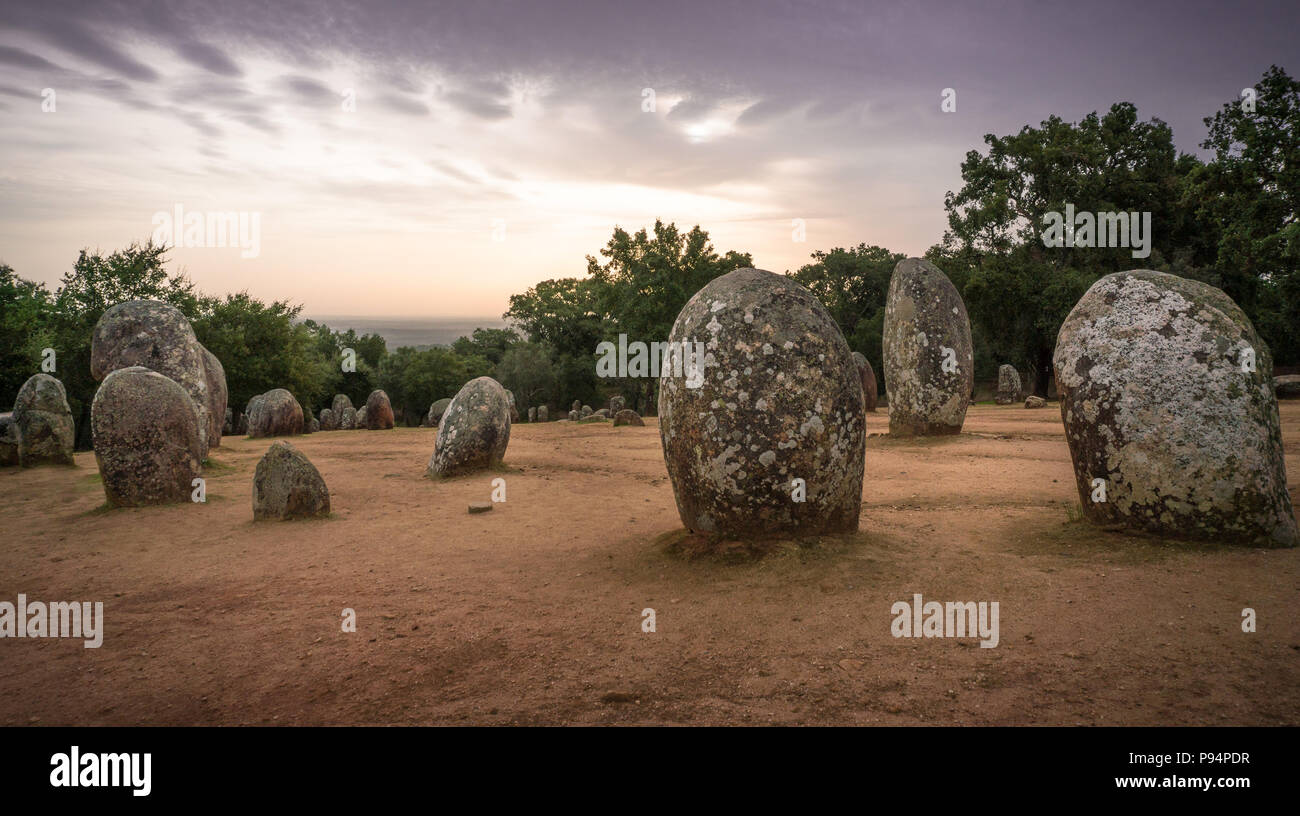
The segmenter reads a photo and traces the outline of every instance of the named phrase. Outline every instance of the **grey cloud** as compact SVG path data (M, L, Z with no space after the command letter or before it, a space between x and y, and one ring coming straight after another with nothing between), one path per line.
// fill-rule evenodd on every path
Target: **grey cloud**
M243 72L235 62L225 53L213 46L196 40L188 40L177 45L175 51L186 61L196 66L222 76L235 77L242 76Z
M58 66L52 63L44 58L15 47L0 45L0 63L31 69L59 70Z
M342 99L341 92L330 88L317 80L303 76L286 76L283 81L285 86L298 96L300 100L314 103L337 102Z
M414 116L427 116L430 112L429 107L420 100L395 94L384 94L376 99L376 103L389 110L399 113Z
M456 91L445 94L444 98L452 105L458 109L484 120L498 120L512 117L511 109L507 104L466 92Z

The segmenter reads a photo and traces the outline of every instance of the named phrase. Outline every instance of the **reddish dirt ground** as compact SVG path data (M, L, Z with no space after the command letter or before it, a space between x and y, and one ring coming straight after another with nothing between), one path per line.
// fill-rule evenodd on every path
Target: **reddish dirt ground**
M1071 518L1078 503L1058 411L977 405L960 437L906 441L869 437L861 533L740 563L681 556L665 543L680 526L653 419L643 428L557 423L514 426L505 471L434 483L423 476L435 433L425 429L317 434L292 440L316 464L332 489L333 517L312 522L252 522L251 473L270 441L228 437L212 455L206 504L106 511L92 453L77 455L77 467L0 471L0 516L4 521L0 600L103 601L106 635L97 651L70 639L0 640L0 723L13 725L220 724L1300 724L1300 552L1192 546L1097 531ZM928 600L1000 602L1000 645L982 650L973 639L893 639L891 605L919 592ZM1300 484L1300 402L1282 406L1290 484ZM507 479L507 501L486 514L468 515L467 504L487 500L495 477ZM1241 632L1242 608L1257 611L1258 632ZM343 608L356 609L358 632L341 631ZM656 610L656 633L641 632L644 608ZM867 421L875 434L888 425L884 409Z

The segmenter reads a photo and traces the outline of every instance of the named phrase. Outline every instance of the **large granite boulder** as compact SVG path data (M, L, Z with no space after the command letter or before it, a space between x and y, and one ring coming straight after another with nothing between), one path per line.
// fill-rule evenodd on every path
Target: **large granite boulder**
M13 422L13 417L11 412L0 413L0 466L16 466L20 464L19 453L19 443L17 427Z
M356 411L355 422L354 420L353 429L360 430L368 429L367 418L367 410L365 405Z
M338 418L331 408L324 408L320 411L319 420L320 431L333 431L338 429Z
M1296 546L1297 528L1287 487L1278 406L1273 390L1271 353L1241 309L1225 293L1207 284L1156 271L1136 270L1107 275L1092 285L1069 314L1059 332L1053 360L1064 425L1085 517L1094 523L1149 532L1169 537L1272 546Z
M614 417L613 422L614 426L644 426L644 422L638 413L633 410L624 408L619 411Z
M438 427L445 412L448 407L452 402L451 398L442 398L432 403L427 414L426 421L430 427Z
M287 389L277 388L255 398L250 402L248 437L259 438L302 434L304 429L304 416L302 408L294 396Z
M365 424L368 429L377 430L392 429L394 425L394 414L388 396L384 390L374 390L368 397L365 409Z
M91 346L91 374L97 380L103 380L112 370L134 366L142 366L158 372L180 384L192 398L200 424L201 443L205 457L208 447L219 443L220 429L218 424L223 417L227 396L224 371L220 363L197 339L189 322L179 310L168 304L156 301L128 301L112 306L104 312L94 328ZM215 440L208 439L215 432Z
M489 377L480 377L465 384L453 399L442 419L435 444L435 451L428 464L427 475L438 477L456 476L490 468L502 462L509 440L511 424L509 406L505 391L498 382Z
M350 404L343 407L342 414L339 414L338 427L339 430L354 430L357 426L357 412Z
M44 464L74 464L73 452L75 443L74 422L62 382L48 374L39 373L30 377L19 390L12 414L12 422L16 429L19 464L28 467Z
M330 406L336 416L341 416L346 408L352 408L355 412L355 407L348 396L343 394L336 394Z
M209 350L200 344L200 348L205 362L204 369L206 381L207 417L207 443L209 447L219 447L224 431L225 418L228 413L228 390L224 367L218 358Z
M1300 398L1300 375L1281 375L1273 378L1275 394L1278 399L1289 399Z
M626 401L624 397L620 395L616 395L610 399L608 406L608 415L613 417L626 408Z
M901 436L949 435L960 433L974 384L973 348L967 311L958 292L943 272L925 260L911 257L898 263L892 275L886 302L883 335L885 380L889 391L889 434Z
M514 423L519 423L519 414L513 393L510 389L505 389L506 394L509 407L511 422Z
M995 403L1001 405L1008 405L1019 401L1022 393L1021 379L1017 370L1012 365L1004 364L999 367L997 390L995 394Z
M528 410L528 423L535 423L537 420L537 407L530 407Z
M222 433L223 437L227 435L231 435L235 433L236 420L232 409L228 406L225 411L225 415L223 424Z
M549 410L547 405L539 405L537 411L538 422L545 422L549 421Z
M671 329L669 343L704 343L703 365L665 369L660 381L659 424L664 455L682 521L690 531L746 538L844 532L858 529L865 453L865 421L863 397L850 349L831 316L811 292L788 277L757 269L741 269L712 280L686 303Z
M328 516L330 512L330 495L326 484L318 470L303 453L286 441L277 441L270 446L256 467L253 490L253 511L255 520L287 520Z
M875 413L878 399L878 387L874 371L866 357L859 352L853 352L852 356L856 367L858 377L864 391L864 411Z
M115 506L137 506L190 501L195 479L200 476L203 456L199 419L190 396L179 384L157 372L141 366L115 369L105 377L92 400L91 422L94 451L108 504Z

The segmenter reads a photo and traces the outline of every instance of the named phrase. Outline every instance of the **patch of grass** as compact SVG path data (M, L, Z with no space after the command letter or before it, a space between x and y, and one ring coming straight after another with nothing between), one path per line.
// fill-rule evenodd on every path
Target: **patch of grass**
M210 457L203 461L202 465L204 470L218 472L236 470L235 466L226 463L214 458Z

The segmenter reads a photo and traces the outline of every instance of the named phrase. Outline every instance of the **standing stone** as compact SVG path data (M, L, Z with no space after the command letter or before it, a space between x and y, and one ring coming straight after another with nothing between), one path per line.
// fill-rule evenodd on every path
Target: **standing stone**
M579 421L582 417L581 411L571 410L568 415L568 420L574 422Z
M207 442L210 447L219 447L224 431L224 419L228 411L228 393L226 377L222 363L210 350L200 344L200 348L204 358L204 369L206 381L207 417Z
M338 429L338 421L337 417L331 408L323 408L320 413L319 418L320 431L333 431Z
M712 280L686 303L671 329L670 344L704 343L703 383L665 371L660 380L659 425L664 455L682 522L691 531L728 536L755 537L849 532L858 529L865 453L865 421L863 395L849 347L831 316L811 292L786 276L755 269L741 269Z
M253 494L253 511L255 520L286 520L329 516L330 511L330 496L326 484L318 470L303 453L286 441L278 441L270 446L256 467Z
M200 423L201 443L205 457L208 448L215 440L208 439L218 418L224 416L226 393L224 370L209 370L214 360L218 369L221 364L198 341L189 322L177 308L163 302L138 300L121 303L106 309L94 328L91 345L91 374L97 380L103 380L112 370L134 366L142 366L158 372L180 384L192 398Z
M427 468L427 475L438 477L455 476L486 469L501 463L509 441L511 425L509 407L505 392L498 382L489 377L479 377L465 384L453 399L442 419L433 454Z
M240 412L235 422L235 435L247 435L247 413Z
M243 433L247 435L251 435L250 426L250 421L254 413L256 408L264 398L264 395L259 394L252 397L246 405L243 420Z
M571 407L571 411L576 411L580 412L583 406L581 400L574 400L574 401Z
M1275 394L1278 399L1291 399L1300 397L1300 375L1282 375L1273 377Z
M452 400L449 398L444 398L438 400L431 404L427 417L427 421L430 427L438 427L445 412Z
M302 434L304 427L304 417L302 408L294 396L287 389L278 388L270 391L250 401L249 422L249 437L256 438Z
M19 390L12 414L12 422L16 429L19 464L25 468L41 464L74 464L73 451L75 442L74 423L63 385L59 380L45 373L39 373L30 377Z
M352 408L355 412L355 407L348 396L343 394L336 394L330 406L336 416L341 416L346 408Z
M320 430L319 420L313 415L310 419L309 427L303 433L318 433Z
M580 417L585 418L591 416L593 412L590 406L586 405L581 406Z
M394 414L388 396L384 390L374 390L368 397L365 410L366 418L366 427L371 430L379 430L392 429L394 425Z
M357 422L357 412L350 404L344 406L343 410L338 423L338 430L351 430L355 429Z
M225 415L224 419L222 432L224 436L233 434L235 431L235 419L232 409L228 406L225 411Z
M634 410L628 409L622 409L615 415L613 423L615 427L628 425L633 426L644 426L644 422L640 416Z
M20 464L19 455L19 443L17 427L13 422L13 417L11 412L0 413L0 466L16 466Z
M1008 405L1018 401L1022 393L1021 380L1018 372L1012 365L1002 364L998 371L998 385L995 400L996 404L1003 405Z
M1063 419L1085 517L1094 523L1145 531L1169 537L1266 546L1296 546L1298 533L1286 480L1278 406L1272 385L1272 355L1240 308L1221 290L1200 282L1148 269L1109 274L1091 285L1060 328L1053 360Z
M626 402L623 396L617 395L610 399L608 407L608 415L612 417L617 415L620 411L624 410L626 406Z
M507 397L512 424L519 422L519 413L516 404L514 395L512 391L506 388L505 393Z
M530 407L528 411L528 423L535 423L537 420L537 407Z
M853 357L860 382L863 387L865 411L874 413L876 411L878 396L878 388L874 371L866 357L859 352L853 352Z
M107 501L112 506L137 506L190 501L194 488L193 481L200 476L203 453L198 416L188 393L177 383L157 372L144 367L135 366L111 371L99 387L92 401L91 418L93 446Z
M368 429L367 422L367 408L364 406L357 410L354 422L353 428L359 430Z
M889 393L890 434L901 436L958 434L961 429L974 384L973 349L969 319L962 299L946 275L931 263L917 257L900 261L892 275L886 302L883 337L885 378Z
M1046 400L1035 395L1030 395L1025 399L1024 407L1028 409L1034 409L1046 407Z
M543 422L549 421L549 409L545 404L537 407L538 421Z

